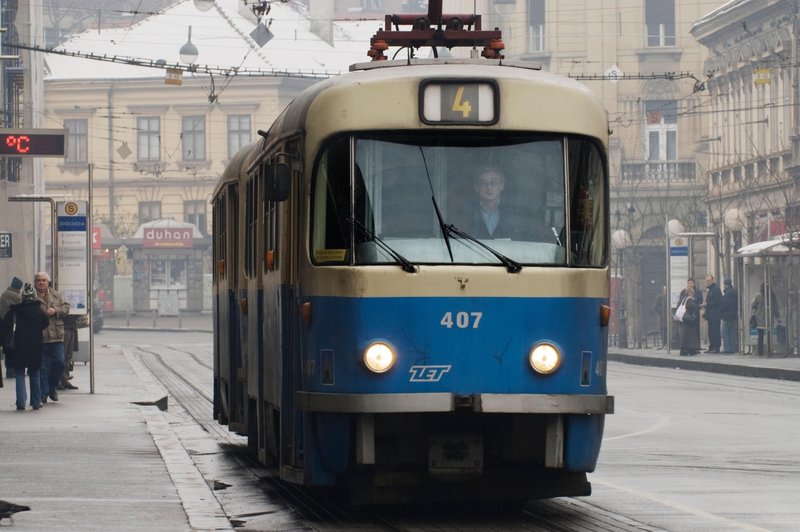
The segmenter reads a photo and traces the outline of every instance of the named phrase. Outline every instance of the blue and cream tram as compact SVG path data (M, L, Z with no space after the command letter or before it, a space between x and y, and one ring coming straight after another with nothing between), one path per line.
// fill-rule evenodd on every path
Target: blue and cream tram
M606 113L594 95L578 82L498 59L410 60L358 64L348 73L313 85L293 101L260 140L232 159L214 195L215 311L215 417L247 437L262 461L277 466L283 479L301 484L346 487L356 502L492 498L514 499L589 494L586 473L595 470L606 415L614 411L605 376L608 309L608 194ZM499 213L504 233L485 234L475 225L487 220L480 201L481 188L502 187ZM487 183L479 179L487 169L494 172Z

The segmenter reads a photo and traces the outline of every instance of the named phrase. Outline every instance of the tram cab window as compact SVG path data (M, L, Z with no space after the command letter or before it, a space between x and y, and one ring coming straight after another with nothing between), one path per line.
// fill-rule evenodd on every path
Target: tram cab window
M582 208L592 207L590 220L601 220L605 203L603 192L606 183L602 156L590 142L576 141L574 149L566 137L523 134L444 133L438 132L425 135L417 131L412 135L380 133L338 138L323 150L315 164L312 203L312 256L316 264L395 264L399 255L414 264L452 264L499 265L496 252L524 265L600 265L604 259L604 241L596 223L578 227L576 215L572 214L573 229L568 236L566 218L571 194L586 193L595 201L581 204ZM569 152L570 174L564 165ZM571 198L569 205L574 210L577 204Z

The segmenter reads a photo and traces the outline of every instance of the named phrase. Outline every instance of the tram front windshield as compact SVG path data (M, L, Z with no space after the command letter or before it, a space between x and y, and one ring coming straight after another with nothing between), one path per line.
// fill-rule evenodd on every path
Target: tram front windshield
M422 135L418 131L412 134L342 136L327 145L316 162L312 187L311 254L317 265L434 264L604 266L606 261L604 213L607 187L603 154L597 143L581 137L528 135L490 136Z

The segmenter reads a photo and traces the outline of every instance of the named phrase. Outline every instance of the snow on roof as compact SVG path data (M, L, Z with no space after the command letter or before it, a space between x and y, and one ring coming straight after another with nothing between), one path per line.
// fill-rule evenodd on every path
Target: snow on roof
M197 10L191 0L182 0L162 11L124 28L92 30L76 35L60 46L59 50L110 57L135 58L146 62L163 60L168 66L180 64L179 50L188 40L188 27L192 26L191 41L198 48L197 69L201 74L204 67L251 70L325 73L332 75L346 72L351 63L368 61L369 38L382 26L382 21L333 21L333 46L310 31L310 18L304 7L295 0L284 3L277 1L271 3L271 9L264 19L274 37L261 48L249 35L257 27L253 16L246 17L239 10L247 10L240 0L216 0L214 8L204 12ZM164 71L160 69L53 54L46 54L46 80L145 78L164 78Z
M783 255L800 254L800 233L784 234L778 238L766 241L755 242L739 248L736 252L736 257L762 257L774 255Z
M195 224L177 221L173 219L157 219L140 225L131 239L144 239L144 231L149 228L162 229L187 229L192 231L192 238L204 238L203 234Z

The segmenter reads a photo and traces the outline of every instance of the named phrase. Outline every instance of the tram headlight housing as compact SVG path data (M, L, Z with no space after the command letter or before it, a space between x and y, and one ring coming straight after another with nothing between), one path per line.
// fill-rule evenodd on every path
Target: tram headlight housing
M366 367L371 371L375 373L384 373L393 367L396 360L396 356L395 351L392 346L384 342L374 342L365 349L363 357Z
M561 361L561 353L557 347L549 343L541 343L534 346L529 353L529 362L533 370L538 373L545 375L550 374L556 371L560 365Z

